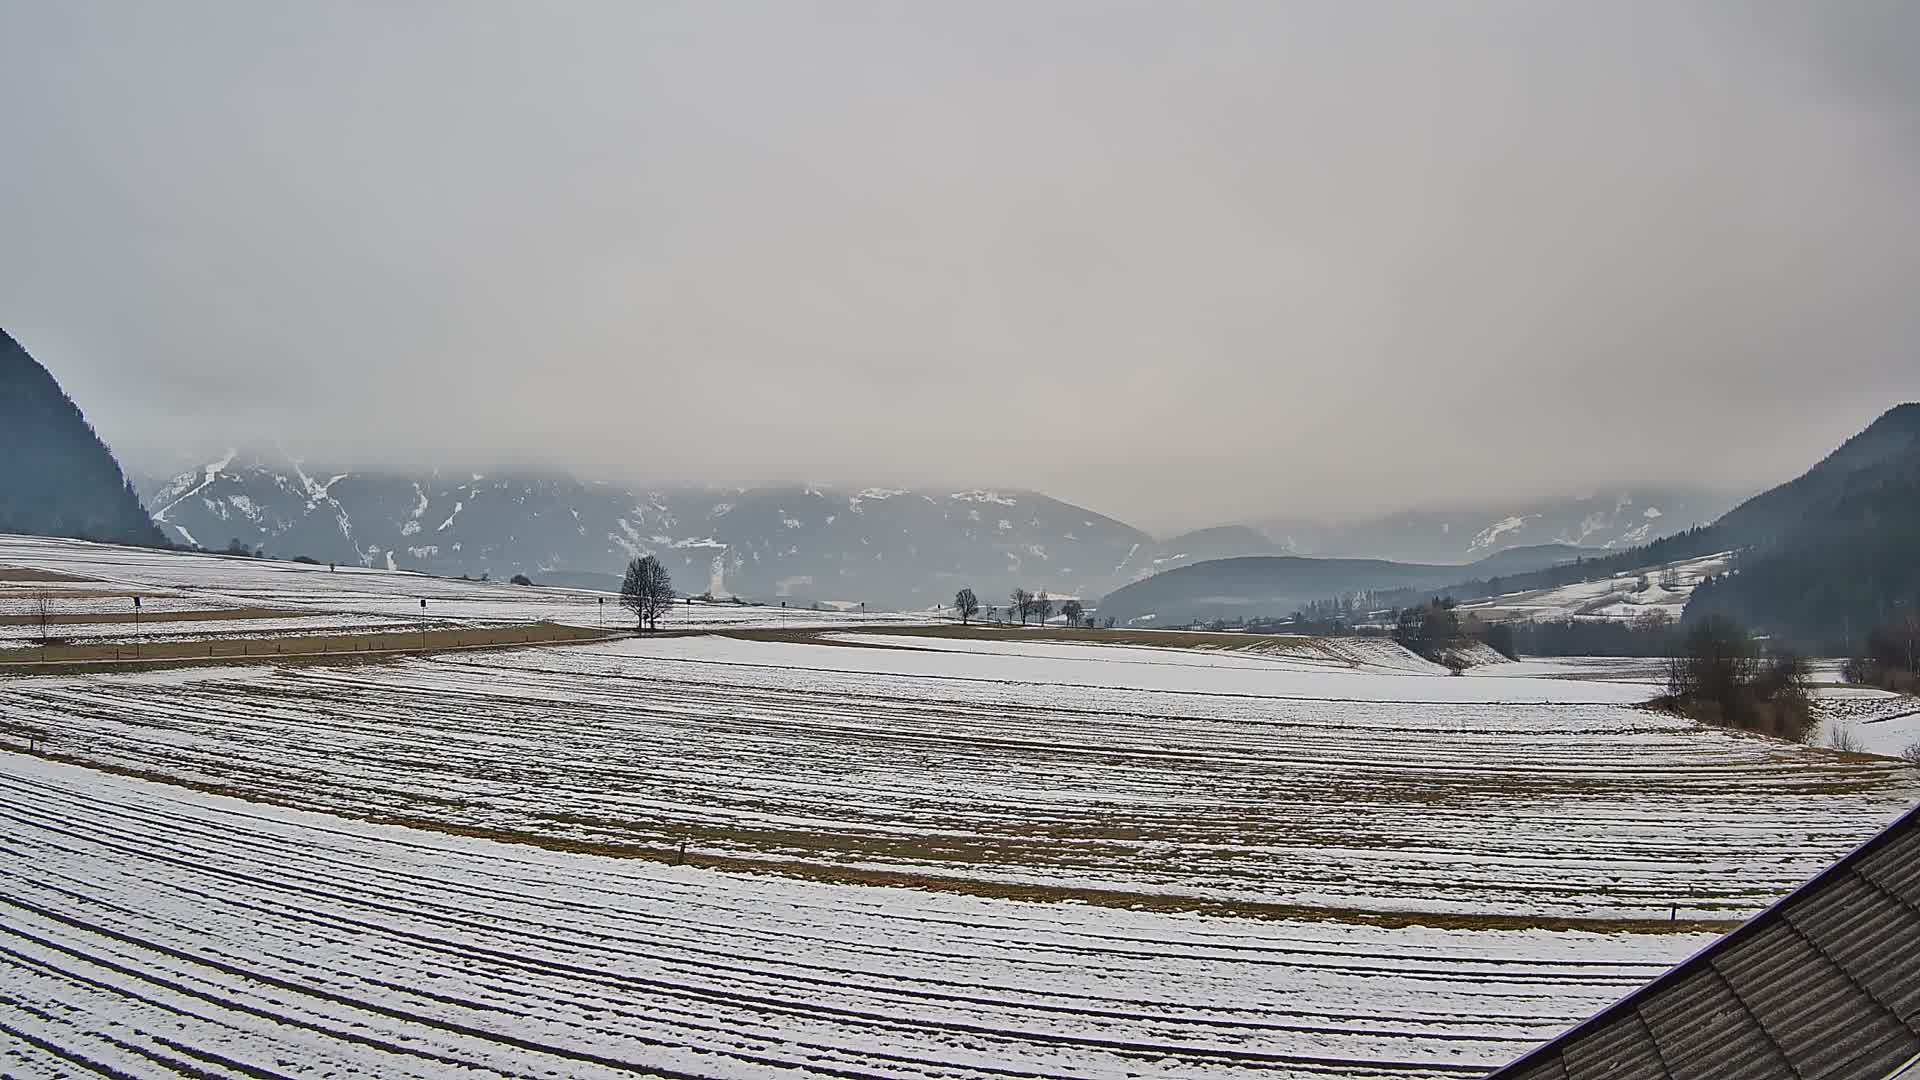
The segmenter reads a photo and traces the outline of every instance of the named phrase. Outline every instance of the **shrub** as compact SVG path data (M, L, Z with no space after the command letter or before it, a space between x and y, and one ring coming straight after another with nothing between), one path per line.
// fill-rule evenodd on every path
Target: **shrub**
M1668 667L1668 694L1652 703L1708 724L1733 727L1802 743L1815 731L1810 698L1810 670L1807 662L1796 654L1784 653L1762 662L1756 642L1743 628L1722 616L1708 616L1687 629Z
M535 583L526 575L516 573L510 579L510 583L514 585L523 586L530 586Z
M1907 763L1920 766L1920 742L1916 742L1906 746L1900 751L1898 756Z

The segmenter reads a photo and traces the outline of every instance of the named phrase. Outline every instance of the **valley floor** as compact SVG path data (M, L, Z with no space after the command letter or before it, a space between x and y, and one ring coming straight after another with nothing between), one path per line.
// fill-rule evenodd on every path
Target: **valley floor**
M8 754L0 755L0 1073L24 1078L99 1075L603 1076L766 1077L1466 1076L1511 1055L1656 974L1704 936L1438 930L1176 915L835 885L543 851L275 808Z
M1470 1076L1509 1058L1639 985L1792 888L1920 800L1920 772L1895 760L1740 736L1634 707L1648 695L1630 671L1515 664L1456 679L1386 643L1068 635L948 627L894 632L840 618L805 633L762 617L751 631L314 666L241 667L0 679L0 1073L9 1076L572 1076L777 1077ZM242 559L161 565L100 549L43 568L135 588L197 589L275 611L294 603ZM407 600L414 576L369 574L349 593L309 595L307 609L331 616Z

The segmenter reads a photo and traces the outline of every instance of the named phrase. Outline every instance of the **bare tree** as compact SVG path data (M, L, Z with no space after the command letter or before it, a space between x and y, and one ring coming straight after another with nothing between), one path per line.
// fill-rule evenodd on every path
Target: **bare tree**
M1025 625L1028 616L1032 614L1034 600L1032 594L1023 588L1015 588L1010 595L1009 615L1018 615L1021 625Z
M33 595L32 610L38 626L40 646L45 649L49 642L49 627L52 604L51 592L42 588Z
M1033 610L1039 623L1044 625L1054 612L1054 603L1043 589L1033 601Z
M1061 613L1067 620L1070 625L1078 625L1084 611L1084 607L1078 599L1069 599L1061 607Z
M955 596L954 603L955 609L963 621L963 625L980 610L980 605L974 592L971 587L959 589Z
M640 630L657 629L658 615L669 609L675 597L670 576L664 566L652 554L629 561L620 596L621 605L634 613Z

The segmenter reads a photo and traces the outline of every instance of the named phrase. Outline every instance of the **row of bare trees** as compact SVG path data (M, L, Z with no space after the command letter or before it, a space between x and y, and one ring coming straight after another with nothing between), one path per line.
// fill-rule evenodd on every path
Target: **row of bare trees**
M1022 626L1032 619L1043 624L1055 614L1055 602L1044 590L1036 594L1021 587L1011 591L1006 611L1008 618L1017 618ZM963 588L955 594L954 609L964 624L979 615L982 609L977 596L971 588ZM1059 605L1058 612L1067 619L1069 625L1079 625L1085 614L1085 608L1078 599L1068 599ZM989 618L997 614L997 609L988 608Z

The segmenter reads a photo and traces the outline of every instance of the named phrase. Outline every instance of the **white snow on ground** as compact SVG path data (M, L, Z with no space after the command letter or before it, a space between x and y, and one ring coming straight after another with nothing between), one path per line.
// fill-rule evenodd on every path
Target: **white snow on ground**
M1321 641L1226 651L878 632L855 617L791 614L837 632L819 643L706 636L439 656L375 664L0 679L0 1075L575 1076L640 1072L695 1077L1474 1076L1646 981L1706 939L1662 932L1667 917L1740 919L1782 895L1920 799L1920 772L1895 762L1731 734L1641 709L1648 660L1511 664L1453 679L1385 641ZM601 594L0 537L0 564L44 567L211 604L293 608L324 618L410 617L525 620L544 612L591 627ZM550 851L353 821L367 816L663 858L684 842L695 866ZM1885 697L1854 689L1821 702L1850 723L1903 731ZM680 604L689 625L778 625L778 610ZM250 795L254 803L87 770L84 763ZM823 884L820 875L922 886ZM66 764L19 754L30 740Z
M126 589L159 590L188 597L203 607L259 607L367 617L379 621L422 617L419 600L429 600L425 618L497 624L548 621L589 628L617 628L629 623L613 594L589 590L514 586L505 582L466 581L408 572L342 565L335 569L288 562L159 551L47 538L0 535L0 565L56 570ZM892 622L921 623L926 617L875 612L866 614L682 601L661 623L662 628L854 626ZM74 588L100 590L98 583L71 584Z
M649 644L649 655L876 673L954 677L1041 685L1310 699L1459 703L1538 702L1635 704L1648 696L1637 688L1571 680L1432 677L1442 669L1413 657L1414 670L1392 665L1388 648L1410 657L1396 645L1382 640L1388 663L1353 668L1347 659L1312 648L1272 655L1192 649L1119 648L1095 645L847 634L835 638L884 648L824 650L818 646L709 637L680 638Z
M177 1066L281 1076L344 1073L393 1078L657 1075L728 1078L827 1075L951 1080L1016 1076L1141 1077L1474 1076L1647 980L1707 940L1701 935L1603 935L1573 931L1461 931L1189 916L804 882L562 853L322 817L0 753L0 820L10 857L0 864L0 1072L26 1080L112 1069L135 1076L173 1075Z
M198 474L201 478L197 484L180 490L170 488L159 495L155 501L162 505L153 515L156 521L164 522L166 514L177 504L203 491L230 465L238 451L230 449L221 459L205 464Z
M1920 748L1920 698L1864 688L1843 688L1853 692L1824 691L1820 701L1822 728L1813 741L1830 746L1849 744L1862 752L1887 756L1899 756L1913 748Z
M1731 552L1727 552L1648 568L1645 573L1635 572L1544 590L1514 593L1462 603L1459 610L1493 618L1528 618L1540 620L1579 618L1626 620L1659 610L1677 621L1695 587L1708 576L1725 572L1731 561ZM1642 576L1648 581L1645 590L1638 586Z
M1074 658L1102 650L1019 644L1008 651L781 643L698 637L434 658L361 668L305 668L238 679L215 673L171 685L164 696L113 676L15 679L0 687L0 730L38 729L67 757L241 787L312 809L393 815L663 849L690 835L706 849L738 856L1017 885L1365 910L1664 919L1670 905L1710 918L1737 917L1780 895L1920 797L1920 777L1904 766L1710 731L1680 719L1606 703L1616 684L1319 670L1242 655L1116 648L1102 663Z
M1478 551L1490 548L1505 534L1524 527L1531 518L1538 518L1539 514L1526 516L1511 516L1500 521L1479 532L1470 543L1468 551Z

